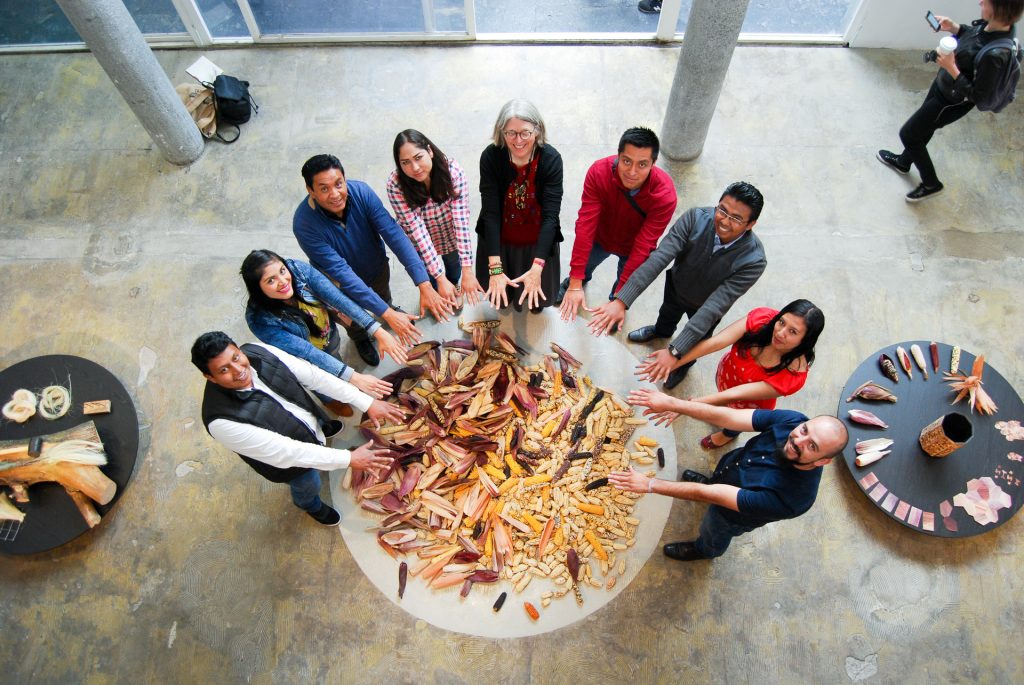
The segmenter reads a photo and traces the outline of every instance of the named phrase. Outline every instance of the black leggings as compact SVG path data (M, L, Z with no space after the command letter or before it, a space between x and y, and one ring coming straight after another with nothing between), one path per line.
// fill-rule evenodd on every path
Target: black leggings
M912 164L917 167L922 183L929 188L934 188L940 185L934 166L927 150L927 145L936 130L956 121L966 115L975 105L969 101L952 104L938 91L937 83L933 82L923 103L916 112L912 114L900 130L899 135L904 148L899 160L901 165Z

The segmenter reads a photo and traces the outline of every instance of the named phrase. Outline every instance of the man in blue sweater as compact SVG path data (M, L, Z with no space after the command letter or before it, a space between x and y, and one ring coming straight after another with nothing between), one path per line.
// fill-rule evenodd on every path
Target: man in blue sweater
M681 482L664 481L629 470L612 472L608 477L610 483L622 490L663 495L710 504L702 520L699 535L695 540L675 542L664 545L664 555L680 561L690 561L717 557L725 552L734 537L774 521L798 517L810 509L816 498L822 471L848 444L848 432L843 422L833 416L824 415L810 418L796 411L780 410L741 410L678 399L657 391L635 390L628 395L630 404L646 408L644 412L658 424L668 424L680 415L736 430L760 432L742 447L733 450L722 457L711 477L689 470L683 472Z
M299 204L293 216L293 232L300 246L314 266L333 280L346 295L372 314L384 320L404 345L414 345L422 337L413 322L428 311L439 320L446 321L453 311L453 303L444 299L431 287L425 266L406 234L384 208L379 198L368 185L360 181L346 180L341 162L334 155L320 154L308 159L301 169L308 195ZM411 316L393 306L390 288L390 268L385 243L398 258L420 292L420 316ZM370 365L379 364L379 355L364 328L349 323L346 327L361 357Z

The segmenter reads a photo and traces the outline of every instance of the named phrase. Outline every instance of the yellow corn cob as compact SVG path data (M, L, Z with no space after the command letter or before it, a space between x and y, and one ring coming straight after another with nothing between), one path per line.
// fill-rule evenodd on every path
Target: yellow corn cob
M488 531L484 547L484 555L489 557L492 555L493 543L493 531Z
M654 447L658 447L658 442L646 436L644 436L637 439L636 444L640 446Z
M601 545L597 537L590 529L585 531L584 535L588 542L590 542L596 554L601 561L608 561L608 555Z
M520 480L518 477L513 476L507 480L502 483L499 487L499 494L503 494L507 492L515 486Z
M523 479L523 485L526 487L546 482L550 482L552 478L551 474L541 474L539 475L531 476Z
M541 533L543 526L539 521L528 512L523 512L521 519L526 523L533 529L535 533Z
M514 475L522 475L525 471L515 460L511 453L506 453L504 459L510 470Z
M603 506L586 503L578 503L577 506L580 510L588 513L600 516L604 516L604 510Z
M498 481L504 481L505 477L504 473L490 464L486 464L483 469L491 476Z
M553 419L553 420L547 422L543 428L541 435L545 438L549 437L558 424L558 420Z
M556 548L561 547L564 542L564 533L562 528L558 527L555 531L552 540Z

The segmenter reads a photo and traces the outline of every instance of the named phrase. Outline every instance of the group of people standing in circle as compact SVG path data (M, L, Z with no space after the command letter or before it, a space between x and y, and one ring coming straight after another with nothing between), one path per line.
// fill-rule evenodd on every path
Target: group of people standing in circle
M766 263L762 244L750 233L764 203L759 191L746 182L731 184L709 216L691 222L692 209L671 228L664 252L650 261L676 207L676 191L669 175L656 166L660 143L653 131L638 126L624 131L615 155L596 160L587 172L569 275L562 279L560 259L563 163L534 104L514 99L502 106L479 164L480 211L475 225L476 249L470 226L469 181L463 167L421 132L410 128L397 134L392 147L395 166L385 184L394 220L366 183L346 178L340 161L332 155L316 155L302 167L308 195L295 211L293 230L309 261L283 257L267 249L254 250L242 261L241 274L249 296L244 318L253 334L261 341L310 362L375 397L383 396L379 379L356 371L342 359L342 338L335 323L345 327L364 363L375 367L384 353L403 365L408 347L421 340L414 321L427 312L444 321L464 303L538 311L547 306L560 306L562 319L573 322L581 309L596 313L589 325L595 334L611 333L622 321L606 315L608 306L587 307L583 289L601 263L614 256L617 276L606 301L612 305L628 283L631 294L623 309L672 261L658 324L637 329L628 336L633 343L671 337L683 313L689 315L683 341L667 347L670 370L660 376L653 372L665 350L652 354L637 370L641 378L676 386L696 359L730 347L716 374L717 392L697 397L702 402L737 407L773 408L777 397L794 393L804 384L825 319L820 310L807 300L797 300L779 309L759 307L711 337L724 312L758 279ZM408 314L392 302L386 243L420 291L420 314ZM714 432L700 442L706 450L726 445L738 433L727 430ZM678 279L703 282L703 292L680 292Z
M415 322L427 313L446 321L464 302L534 312L557 305L563 321L573 323L581 310L591 314L587 326L595 336L620 332L629 306L665 271L664 292L656 321L628 332L627 341L640 345L660 340L635 369L639 380L675 388L699 358L729 348L718 364L715 392L683 400L645 387L629 393L628 401L661 424L685 415L720 428L699 441L703 449L721 448L746 431L758 431L746 444L723 455L711 476L687 469L676 482L626 470L609 473L611 487L708 503L697 539L664 545L665 556L685 562L721 556L734 538L769 522L800 516L814 504L823 467L844 450L849 436L844 423L830 414L811 418L793 410L774 410L777 400L804 387L826 318L811 301L799 298L781 307L758 307L714 333L734 303L758 281L768 265L764 247L753 231L764 207L763 193L745 180L728 184L714 205L687 208L670 227L678 196L669 174L656 166L661 144L652 130L635 126L621 134L616 153L594 161L586 172L567 278L561 272L563 158L550 142L543 118L531 102L515 99L502 106L479 162L480 211L475 225L476 249L470 232L469 183L464 168L417 129L397 134L392 148L395 167L386 181L393 217L367 183L347 178L340 160L331 154L316 154L301 167L306 193L293 215L293 233L308 262L257 249L244 258L241 273L249 295L244 318L261 343L238 346L222 332L203 333L192 347L192 361L207 380L201 413L208 432L266 478L289 485L294 503L322 525L337 525L341 516L319 498L319 471L345 468L385 470L393 458L370 442L349 450L328 448L325 440L341 428L310 396L311 392L342 417L354 407L374 422L403 420L403 410L380 400L394 391L390 382L355 370L342 359L341 325L366 365L377 366L383 353L402 365L422 335ZM942 70L924 104L901 131L904 153L878 152L879 160L902 174L917 165L923 183L906 198L917 202L942 190L924 147L936 129L965 115L1007 57L985 46L1012 34L1024 0L981 0L982 18L969 27L938 17L940 29L957 33L963 50L937 60ZM408 313L392 301L389 248L419 291L419 312ZM585 286L609 257L617 263L612 291L587 304Z

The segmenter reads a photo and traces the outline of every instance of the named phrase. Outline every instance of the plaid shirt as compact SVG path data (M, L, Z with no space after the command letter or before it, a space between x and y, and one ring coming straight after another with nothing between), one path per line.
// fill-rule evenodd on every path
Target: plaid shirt
M464 171L454 159L449 158L448 162L456 197L439 205L430 199L421 208L412 208L407 203L398 182L398 170L392 171L387 182L387 194L397 220L413 243L432 277L436 277L445 271L439 255L448 254L457 249L462 267L473 266L472 243L469 225L468 184Z

